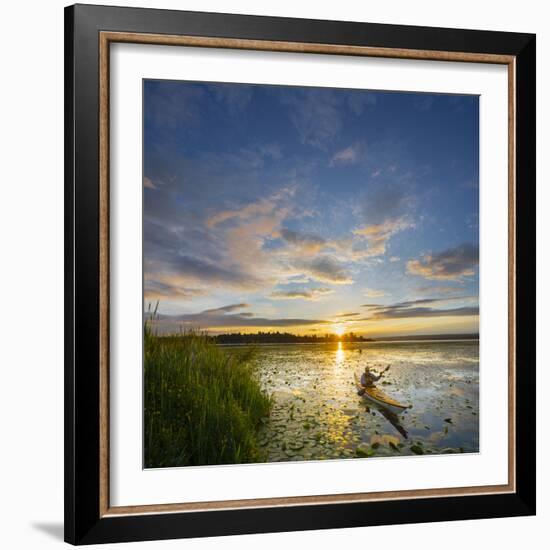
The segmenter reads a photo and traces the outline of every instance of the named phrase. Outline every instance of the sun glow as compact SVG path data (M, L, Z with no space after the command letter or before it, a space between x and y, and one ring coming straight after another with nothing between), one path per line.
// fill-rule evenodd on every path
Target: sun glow
M345 329L344 325L338 324L339 325L334 326L333 330L334 332L337 336L341 336L345 333Z

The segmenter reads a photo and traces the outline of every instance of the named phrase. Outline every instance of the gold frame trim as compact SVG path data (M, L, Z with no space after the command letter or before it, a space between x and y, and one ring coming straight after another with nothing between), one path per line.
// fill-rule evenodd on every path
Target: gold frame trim
M328 504L390 500L512 493L516 492L516 428L515 424L516 382L515 308L516 258L515 228L516 224L515 199L516 193L515 146L516 124L515 92L516 88L516 56L503 55L337 45L189 36L114 32L101 31L99 35L99 82L100 94L99 117L99 147L100 155L99 199L100 327L99 349L100 353L100 468L99 509L100 517L269 507ZM508 483L503 485L343 494L182 503L111 507L109 497L109 259L109 118L110 46L112 42L249 50L410 59L501 64L508 67L508 313L509 317L508 334Z

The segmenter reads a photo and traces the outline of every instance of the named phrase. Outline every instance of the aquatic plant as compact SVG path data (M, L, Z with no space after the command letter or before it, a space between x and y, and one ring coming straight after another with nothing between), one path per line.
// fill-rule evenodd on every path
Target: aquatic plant
M177 336L163 337L156 335L146 322L144 333L144 464L146 468L172 467L189 465L230 464L262 461L265 453L258 444L257 433L262 419L269 415L271 404L270 398L261 389L251 362L253 350L229 354L218 347L207 336L194 332L187 332Z

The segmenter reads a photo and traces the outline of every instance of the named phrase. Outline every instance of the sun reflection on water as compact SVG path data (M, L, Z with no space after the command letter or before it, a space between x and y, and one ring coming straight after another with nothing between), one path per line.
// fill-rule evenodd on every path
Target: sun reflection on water
M342 365L344 361L345 357L345 353L342 344L342 342L338 342L338 346L336 352L336 357L335 357L337 366L338 365Z

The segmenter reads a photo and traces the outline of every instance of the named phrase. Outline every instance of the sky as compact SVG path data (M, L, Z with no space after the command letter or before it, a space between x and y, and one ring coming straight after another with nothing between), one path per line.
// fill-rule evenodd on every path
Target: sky
M162 333L195 328L213 333L275 331L303 334L338 334L353 332L367 337L478 332L479 181L478 96L470 96L340 89L144 80L144 163L143 167L144 247L144 310L158 303L157 325Z

